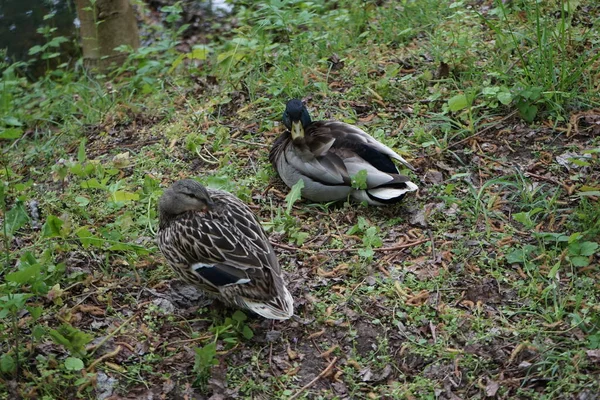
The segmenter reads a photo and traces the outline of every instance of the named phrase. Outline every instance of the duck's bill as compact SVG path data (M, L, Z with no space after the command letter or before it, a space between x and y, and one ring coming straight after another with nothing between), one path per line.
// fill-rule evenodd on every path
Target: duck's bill
M303 138L304 136L304 130L301 122L299 121L294 121L293 123L292 121L291 131L292 139L296 139Z

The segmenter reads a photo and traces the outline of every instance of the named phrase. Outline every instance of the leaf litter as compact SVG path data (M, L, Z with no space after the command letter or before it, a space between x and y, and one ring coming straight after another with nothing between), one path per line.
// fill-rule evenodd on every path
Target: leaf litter
M95 398L272 398L285 391L287 397L385 398L393 391L415 399L425 391L403 392L402 387L426 378L438 398L473 398L478 396L511 398L524 390L543 393L549 384L549 373L543 370L544 349L560 348L570 341L584 341L586 332L563 319L548 327L551 333L538 337L527 329L545 322L522 291L543 291L526 285L537 269L550 276L550 263L542 252L508 266L503 263L512 243L526 245L538 241L528 233L566 232L569 221L551 213L538 218L514 216L533 211L516 200L518 179L524 179L521 192L537 194L545 200L555 195L562 206L574 205L575 188L600 181L596 155L580 153L597 145L593 137L597 113L573 114L569 140L545 127L531 128L513 116L495 123L493 127L438 151L415 157L422 188L416 198L390 208L367 208L356 205L334 205L322 210L297 199L273 176L268 187L251 187L249 200L262 221L272 221L276 209L287 211L310 239L297 246L285 231L272 231L270 237L286 271L297 306L296 318L281 324L250 317L245 322L255 335L230 346L219 341L216 351L217 365L209 369L203 384L198 384L194 349L215 339L214 327L235 311L226 309L161 270L161 257L145 256L134 265L122 261L123 253L115 254L98 249L78 249L62 254L68 273L87 277L71 287L55 288L41 301L56 304L57 314L43 317L50 325L63 321L96 334L87 348L93 355L85 370L95 373ZM101 124L86 127L88 158L110 161L128 177L136 172L126 169L143 157L172 157L176 163L163 171L147 171L163 184L189 174L202 175L217 173L222 152L212 151L202 160L152 130L161 118L127 110L107 117ZM231 128L231 132L252 132L253 136L235 143L239 158L248 160L239 179L255 173L254 165L265 162L265 151L281 128L276 128L260 137L252 116L259 108L242 92L232 94L218 123ZM395 115L399 107L374 94L364 100L347 102L365 125L378 123L376 114ZM382 240L369 257L358 253L364 245L362 230L349 234L361 216ZM585 374L598 375L600 356L595 348L581 353L588 364L576 364ZM327 63L340 75L350 67L350 61L333 53ZM37 345L37 354L68 356L61 347L49 342ZM353 85L342 76L335 76L329 87L342 94ZM327 117L339 105L314 102ZM552 281L556 287L566 287L569 283L565 273ZM587 168L585 177L571 175L580 168ZM598 256L591 254L588 262L597 268ZM589 167L573 164L573 159L592 163ZM35 222L44 222L44 216L31 212ZM593 279L594 269L579 272ZM205 121L203 129L216 125L215 121ZM441 75L451 73L444 62ZM108 221L96 220L98 230ZM477 195L475 201L468 197L473 189ZM383 76L384 70L375 71L372 76ZM239 117L243 109L250 117ZM539 264L527 263L538 257Z

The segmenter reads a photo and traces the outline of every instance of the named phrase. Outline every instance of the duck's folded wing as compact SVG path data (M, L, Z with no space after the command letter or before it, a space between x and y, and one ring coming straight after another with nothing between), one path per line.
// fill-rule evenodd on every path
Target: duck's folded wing
M310 147L306 146L288 146L286 150L283 154L285 158L282 168L289 168L298 172L299 176L304 176L327 185L338 185L347 184L351 181L344 162L339 156L333 153L327 153L320 155L320 153L311 151Z
M254 229L243 221L233 222L227 219L201 220L196 218L181 226L186 228L178 233L179 239L171 243L180 257L203 281L207 285L212 287L216 290L229 285L253 285L259 280L264 280L270 274L279 270L276 256L259 226Z
M406 160L389 147L375 139L366 132L355 126L337 121L321 121L319 126L315 126L319 132L327 132L336 139L335 143L332 147L358 147L358 151L369 152L374 151L397 160L410 169L415 169ZM373 153L369 156L373 157Z
M385 172L377 168L370 163L365 161L362 157L356 155L344 159L345 164L349 175L354 176L362 171L366 171L366 185L368 189L385 185L389 185L395 183L400 183L409 181L409 178L398 174L397 171L390 173Z

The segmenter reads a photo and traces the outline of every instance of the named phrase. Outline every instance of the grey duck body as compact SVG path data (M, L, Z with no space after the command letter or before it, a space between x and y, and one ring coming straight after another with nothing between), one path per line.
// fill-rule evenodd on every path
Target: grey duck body
M391 149L378 141L357 127L339 121L312 121L305 106L298 100L291 100L287 104L283 119L285 125L288 129L275 142L269 154L269 159L284 182L290 188L301 178L304 182L302 196L312 201L325 202L343 200L349 196L372 205L381 205L400 201L405 194L417 190L417 186L407 177L400 174L392 159L395 159L412 169L409 163ZM363 191L352 187L352 177L362 170L367 170L366 187Z

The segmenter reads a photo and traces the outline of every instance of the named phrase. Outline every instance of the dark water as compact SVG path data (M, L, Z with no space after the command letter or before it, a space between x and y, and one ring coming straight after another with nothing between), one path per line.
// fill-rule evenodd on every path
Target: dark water
M9 62L33 60L39 59L42 55L28 56L29 49L36 45L44 45L48 41L42 34L38 33L38 29L44 26L57 29L51 33L51 37L63 36L69 39L69 43L63 43L60 48L52 51L59 51L61 56L49 62L53 65L67 61L78 56L78 49L74 41L77 30L75 25L76 15L75 7L72 0L0 0L0 49L4 49ZM29 72L37 75L40 68L35 60ZM43 65L44 70L47 66L47 61L38 63ZM51 18L44 19L48 14L53 14Z
M8 62L24 61L29 62L29 66L25 71L29 78L33 79L42 75L62 63L68 63L73 64L81 55L78 38L78 21L73 0L0 0L0 56L5 51L5 57ZM209 23L220 16L227 15L232 11L232 7L227 0L182 0L183 11L181 23L190 23L188 36L203 30L201 24ZM29 55L29 50L35 46L43 46L49 40L37 31L44 26L56 29L50 33L50 38L62 36L69 40L61 44L59 48L53 48L47 52L59 52L60 56L47 60L42 60L42 54ZM163 6L173 4L176 0L145 0L150 9L160 11ZM145 43L152 42L154 38L146 38Z

